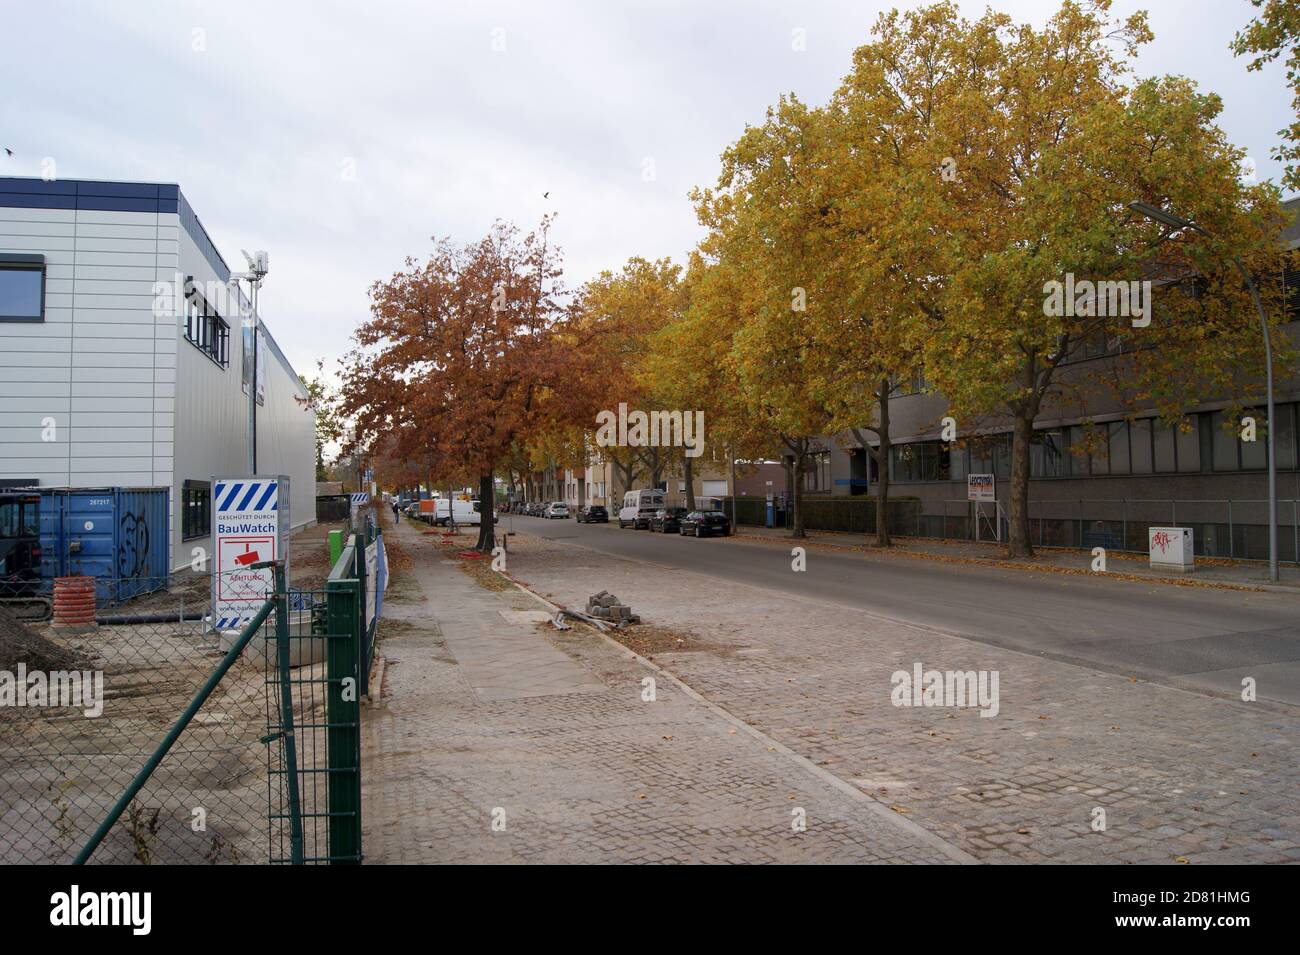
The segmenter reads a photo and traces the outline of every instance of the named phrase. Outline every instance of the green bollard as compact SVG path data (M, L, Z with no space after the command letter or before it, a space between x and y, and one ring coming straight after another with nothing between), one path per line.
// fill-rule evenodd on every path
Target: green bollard
M343 547L343 531L336 529L329 531L328 535L329 553L330 564L331 568L339 561Z

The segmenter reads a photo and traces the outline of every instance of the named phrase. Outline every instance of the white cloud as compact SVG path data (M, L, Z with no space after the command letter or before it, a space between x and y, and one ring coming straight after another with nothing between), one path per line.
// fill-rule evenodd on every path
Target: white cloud
M19 154L0 164L0 174L39 175L42 156L56 157L60 177L178 181L225 256L237 262L240 248L267 248L273 260L261 303L277 339L301 372L319 356L338 356L367 308L368 286L429 249L431 235L474 240L499 216L530 228L546 211L559 211L555 237L566 251L566 278L571 287L632 255L683 257L700 234L686 193L715 180L719 152L786 90L815 103L828 97L883 5L846 2L470 3L369 2L77 3L51 0L6 9L0 39L0 139ZM1250 75L1226 46L1254 8L1216 0L1148 2L1157 39L1141 59L1143 73L1182 72L1225 98L1224 129L1254 157L1261 180L1279 175L1268 154L1292 114L1280 68ZM1037 0L993 3L1016 18L1041 22L1048 6ZM790 49L794 28L806 31L806 52ZM505 29L506 52L491 50L495 28ZM656 181L641 179L644 158L655 160ZM983 1L962 4L968 17L982 14ZM194 30L203 29L206 51L193 50ZM355 162L355 180L340 175L345 159Z

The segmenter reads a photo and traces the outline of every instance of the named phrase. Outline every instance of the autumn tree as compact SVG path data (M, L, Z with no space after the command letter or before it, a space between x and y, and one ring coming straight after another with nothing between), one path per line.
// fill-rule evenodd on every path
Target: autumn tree
M539 431L544 421L562 414L566 375L576 361L571 350L561 345L566 317L558 251L549 244L550 218L524 237L514 226L498 222L481 241L463 246L441 239L425 264L408 259L405 269L371 287L372 315L355 333L356 348L344 363L344 411L356 420L359 435L371 443L386 434L397 435L400 450L428 464L430 474L441 480L466 473L476 478L483 516L477 548L489 553L494 544L494 470L509 459L518 439Z
M324 368L324 358L316 361L317 374L313 377L299 376L307 395L306 399L294 397L296 401L314 413L315 420L316 481L326 481L325 447L341 440L344 428L337 411L339 400L336 390L331 386Z
M1273 151L1274 158L1286 164L1283 186L1292 191L1300 190L1300 0L1251 0L1252 5L1261 11L1233 40L1231 48L1236 56L1251 55L1248 70L1257 71L1285 54L1286 77L1293 95L1292 105L1298 118L1287 128L1278 132L1283 141Z
M1128 396L1175 416L1197 395L1231 392L1237 376L1263 369L1253 314L1225 253L1230 250L1258 268L1271 258L1279 223L1274 190L1243 185L1236 176L1242 156L1214 124L1222 104L1181 78L1165 77L1128 85L1137 49L1152 37L1142 13L1120 22L1109 20L1107 0L1083 5L1066 1L1040 31L992 12L970 23L949 3L880 16L873 41L861 48L837 98L859 112L865 128L887 129L888 149L895 155L887 223L891 260L910 265L896 273L897 294L925 320L924 362L927 379L946 398L963 434L974 421L997 417L1012 424L1009 553L1031 556L1028 485L1034 421L1047 400L1059 400L1063 386L1058 370L1100 334L1120 357L1105 378ZM1219 244L1190 233L1171 241L1127 208L1136 199L1195 216ZM1080 298L1068 307L1054 307L1051 288L1066 280L1120 285L1079 284ZM1191 291L1159 293L1154 319L1142 303L1145 281ZM1111 289L1087 299L1084 289Z
M671 403L682 395L669 389L650 370L657 348L655 336L681 312L683 300L680 267L666 259L654 261L633 257L617 271L606 270L583 286L574 305L575 334L584 335L585 368L575 374L574 388L590 415L584 422L582 432L590 441L596 428L596 414L602 410L616 414L620 405L645 412L681 407ZM617 484L625 490L632 488L638 475L644 474L652 485L660 483L665 473L679 460L680 451L654 443L596 446L598 455L613 466Z
M700 245L700 253L714 268L709 280L700 284L697 299L705 320L731 332L727 360L731 365L746 414L772 437L772 445L780 448L792 489L792 536L804 537L802 500L804 480L816 452L823 450L835 416L819 371L835 365L843 354L836 341L823 335L822 318L832 314L839 304L819 295L818 283L824 265L825 237L820 231L826 196L825 169L829 158L824 115L789 96L769 110L764 124L750 128L724 153L717 187L693 192L698 217L709 233Z

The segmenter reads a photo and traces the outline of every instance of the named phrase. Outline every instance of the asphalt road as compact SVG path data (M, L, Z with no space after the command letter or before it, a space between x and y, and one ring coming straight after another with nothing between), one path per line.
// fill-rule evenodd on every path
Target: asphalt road
M1254 677L1259 699L1300 706L1300 598L1287 594L1196 588L865 555L808 548L806 572L792 572L790 548L770 543L690 538L560 520L503 514L506 529L576 544L609 554L822 600L940 629L986 643L1194 690L1240 695L1243 677Z

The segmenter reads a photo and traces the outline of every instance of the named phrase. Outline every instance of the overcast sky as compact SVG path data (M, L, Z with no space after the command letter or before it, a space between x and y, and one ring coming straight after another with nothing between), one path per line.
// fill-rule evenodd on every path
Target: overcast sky
M476 240L498 216L527 227L554 210L570 288L633 255L682 258L700 237L687 192L715 181L719 153L785 91L812 103L825 103L885 3L818 0L747 2L381 2L81 2L0 0L0 143L16 153L0 159L1 175L40 175L43 158L55 158L58 177L178 182L229 264L240 268L240 248L269 250L272 266L261 296L262 313L297 370L309 373L317 356L333 361L345 351L351 331L367 314L367 286L429 250L431 235ZM1279 178L1269 152L1293 117L1281 67L1250 74L1227 46L1255 9L1245 0L1117 0L1114 13L1149 9L1155 37L1138 63L1141 74L1180 73L1223 96L1225 132L1254 159L1260 178ZM1039 24L1055 5L1044 0L1000 0L993 7ZM961 3L967 16L978 17L987 4ZM794 50L794 30L803 30L805 50Z

